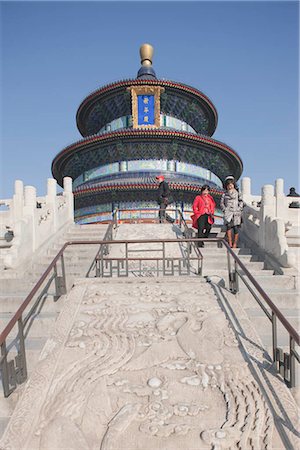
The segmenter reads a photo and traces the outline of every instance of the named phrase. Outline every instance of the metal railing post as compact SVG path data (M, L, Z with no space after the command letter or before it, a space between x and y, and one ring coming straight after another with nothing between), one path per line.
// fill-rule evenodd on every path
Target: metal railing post
M198 273L201 277L203 273L203 259L202 254L199 253L198 256ZM195 242L194 243L195 245Z
M291 335L290 337L290 357L289 366L290 372L289 383L289 387L291 388L295 387L296 383L295 376L295 341Z
M237 271L237 262L235 259L234 264L234 287L235 293L238 293L239 291L239 283Z
M128 254L128 242L126 242L125 245L125 252L126 262L125 260L126 266L126 275L128 278L129 269Z
M276 362L277 360L277 325L276 316L274 312L272 310L272 345L273 357L273 361Z
M16 386L16 377L9 373L10 372L9 368L9 364L7 360L7 356L8 354L6 346L6 341L4 341L1 345L1 358L0 362L1 374L4 397L7 397L15 390Z
M62 273L60 289L61 289L61 295L65 295L67 293L66 276L65 266L64 261L64 256L62 252L61 259L61 265Z
M290 378L289 374L290 370L290 354L284 352L283 357L283 375L284 379L288 384L290 388Z
M18 329L19 345L19 349L18 354L16 358L16 366L17 368L16 373L17 383L20 384L24 382L27 378L27 371L26 354L25 349L24 330L22 316L21 316L18 321Z
M99 258L97 258L96 261L96 270L95 275L96 277L100 277L100 267Z
M60 295L59 294L59 286L58 277L57 264L56 262L53 268L54 274L55 290L54 301L57 301Z
M162 250L163 264L163 275L165 275L166 271L166 267L165 252L165 242L162 243L163 249L162 247L163 252Z
M228 274L229 288L231 291L231 265L230 254L228 250L227 251L227 258L228 270Z
M103 246L101 246L100 257L100 267L101 267L99 276L104 276L104 253Z
M187 252L187 256L186 260L187 264L187 271L188 275L190 274L190 270L191 268L190 264L191 248L191 242L188 242Z
M239 291L237 291L238 287L237 276L236 266L236 262L234 260L234 271L231 270L231 263L230 254L228 250L227 251L228 270L229 286L229 288L232 293L235 294Z
M60 296L66 294L66 282L64 266L63 255L61 255L62 272L62 276L59 276L58 273L57 264L56 262L54 266L55 282L55 296L54 298L56 302Z

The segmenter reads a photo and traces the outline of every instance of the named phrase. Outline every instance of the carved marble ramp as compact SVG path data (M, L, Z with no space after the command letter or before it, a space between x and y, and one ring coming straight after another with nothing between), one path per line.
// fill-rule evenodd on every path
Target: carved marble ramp
M93 280L89 279L78 280L67 297L64 307L59 316L52 336L45 345L36 368L28 382L0 443L1 450L150 450L249 449L253 450L285 448L276 429L277 417L251 369L251 360L230 324L211 285L200 278L177 278ZM289 403L294 401L283 384L278 380ZM299 443L291 432L292 449ZM287 421L287 410L283 416Z

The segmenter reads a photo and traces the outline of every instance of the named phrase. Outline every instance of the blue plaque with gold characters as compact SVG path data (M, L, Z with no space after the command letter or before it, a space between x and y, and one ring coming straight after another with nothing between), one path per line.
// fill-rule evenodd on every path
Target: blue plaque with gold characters
M139 86L133 86L126 88L131 92L132 102L132 114L133 128L156 128L160 127L160 96L164 89L160 86L137 85Z
M138 100L138 125L154 125L155 123L155 108L154 95L139 95L137 96Z

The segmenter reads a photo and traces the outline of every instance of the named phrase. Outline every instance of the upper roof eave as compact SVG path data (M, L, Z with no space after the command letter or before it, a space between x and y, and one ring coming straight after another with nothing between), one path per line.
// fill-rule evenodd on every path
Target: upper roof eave
M114 93L120 92L121 90L125 90L129 87L135 85L151 85L164 87L165 89L174 90L181 94L194 97L198 102L208 110L213 120L210 134L211 136L217 127L218 117L217 111L213 103L207 95L195 88L186 84L176 81L161 79L154 80L136 79L126 79L110 83L90 93L81 103L77 111L76 118L77 127L82 135L86 135L86 131L84 125L84 117L89 109L98 100Z

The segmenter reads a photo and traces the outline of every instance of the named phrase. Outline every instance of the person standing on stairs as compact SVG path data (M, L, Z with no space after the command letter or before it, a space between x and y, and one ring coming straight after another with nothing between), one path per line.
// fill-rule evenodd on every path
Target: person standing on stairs
M160 207L159 212L159 222L164 224L165 220L170 223L174 223L175 220L170 216L166 213L166 208L169 204L173 203L173 199L171 193L168 183L165 181L165 177L163 175L155 176L159 183L158 194L158 200L157 200Z
M193 210L194 214L191 216L193 228L198 229L198 238L208 238L211 228L211 227L214 222L215 202L213 198L210 194L210 189L209 185L203 185L201 188L201 193L195 199L193 203ZM198 242L199 247L204 247L204 242Z
M226 234L229 246L233 248L237 248L238 243L239 231L242 221L242 211L244 207L244 203L240 196L235 180L233 176L229 176L225 178L224 187L227 190L223 194L221 198L220 205L222 211L224 215L224 223L226 227Z

